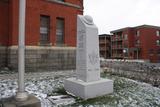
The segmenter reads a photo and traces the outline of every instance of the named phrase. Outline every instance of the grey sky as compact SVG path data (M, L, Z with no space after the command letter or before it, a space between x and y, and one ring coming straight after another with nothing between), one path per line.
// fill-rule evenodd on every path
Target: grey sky
M98 26L99 30L99 34L108 33L113 30L114 30L125 27L132 26L130 27L135 26L145 24L160 26L160 0L84 0L84 15L90 15L93 17L94 23Z

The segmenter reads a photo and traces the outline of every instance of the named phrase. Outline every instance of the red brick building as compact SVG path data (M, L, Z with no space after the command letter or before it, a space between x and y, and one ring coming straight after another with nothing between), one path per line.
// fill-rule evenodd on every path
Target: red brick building
M70 56L69 53L75 53L76 40L77 14L83 14L83 0L26 0L26 29L25 34L26 51L26 66L31 66L27 64L31 62L33 66L35 63L39 63L39 65L34 65L37 67L41 66L41 60L39 59L51 59L55 60L50 54L55 50L61 53L61 58L64 59L65 56L67 59ZM0 0L0 51L1 49L0 56L0 66L8 66L12 68L16 68L17 53L18 35L18 19L19 13L18 8L19 10L19 0ZM67 57L64 55L63 57L64 51L64 50L67 51L68 55ZM50 66L55 66L55 68L59 66L55 64L51 64ZM46 65L51 62L46 61ZM64 61L59 61L62 62Z
M160 62L160 27L156 26L146 25L140 25L142 26L133 27L129 27L116 30L110 32L113 33L113 36L111 37L112 45L111 44L112 53L111 57L113 58L122 59L139 59L148 60L151 62Z
M100 57L102 57L106 59L110 59L111 57L111 35L107 34L103 34L99 35L99 45Z

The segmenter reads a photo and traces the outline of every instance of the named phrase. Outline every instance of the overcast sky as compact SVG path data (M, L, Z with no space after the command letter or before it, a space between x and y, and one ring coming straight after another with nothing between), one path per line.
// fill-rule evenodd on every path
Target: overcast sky
M88 15L92 16L95 24L97 25L99 30L99 34L106 34L110 33L110 31L125 27L131 27L144 24L154 25L156 26L160 26L160 0L84 0L84 15Z

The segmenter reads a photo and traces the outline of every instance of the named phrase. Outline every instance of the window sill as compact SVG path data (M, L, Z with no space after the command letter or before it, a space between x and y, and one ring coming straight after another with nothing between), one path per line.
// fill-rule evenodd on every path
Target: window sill
M67 47L67 44L55 44L55 47Z
M52 43L38 43L38 46L52 46Z

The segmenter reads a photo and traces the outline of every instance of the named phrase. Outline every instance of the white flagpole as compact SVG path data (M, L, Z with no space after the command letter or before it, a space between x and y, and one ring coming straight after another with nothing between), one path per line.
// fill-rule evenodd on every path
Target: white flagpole
M25 91L24 77L25 69L25 21L26 5L26 0L19 0L19 32L18 47L18 91L15 98L16 98L17 101L23 101L27 100L28 96L28 93L26 92Z

